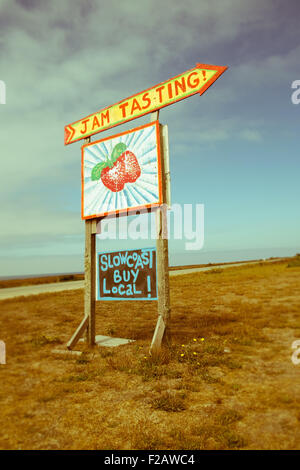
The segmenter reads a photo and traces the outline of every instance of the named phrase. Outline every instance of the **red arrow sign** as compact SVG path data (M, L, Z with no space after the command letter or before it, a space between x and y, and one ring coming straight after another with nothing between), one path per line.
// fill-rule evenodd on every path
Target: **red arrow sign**
M69 144L124 123L140 117L144 115L175 103L195 94L199 93L201 95L212 85L228 67L203 64L197 64L196 67L157 85L132 96L120 102L99 111L69 125L65 126L65 145Z

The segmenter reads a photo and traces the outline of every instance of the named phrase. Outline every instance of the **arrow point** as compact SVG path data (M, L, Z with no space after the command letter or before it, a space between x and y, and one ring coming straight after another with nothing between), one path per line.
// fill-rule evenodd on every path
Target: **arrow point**
M64 137L64 143L65 145L69 144L75 133L75 129L70 125L69 126L65 126Z
M209 70L213 70L217 71L219 75L220 75L229 68L227 67L229 66L221 66L206 64L200 63L196 63L196 68Z
M213 82L214 82L229 68L226 66L220 66L205 64L200 63L196 63L196 68L201 69L208 70L212 70L216 72L216 73L211 79L207 80L206 84L200 88L199 93L200 96L211 86Z

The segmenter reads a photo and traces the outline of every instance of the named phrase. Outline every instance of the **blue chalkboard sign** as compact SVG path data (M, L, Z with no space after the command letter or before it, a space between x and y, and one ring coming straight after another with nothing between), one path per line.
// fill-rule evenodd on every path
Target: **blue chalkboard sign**
M100 253L97 254L98 266L97 265L98 275L98 291L97 300L157 300L156 269L156 251L154 247L132 250L128 250Z

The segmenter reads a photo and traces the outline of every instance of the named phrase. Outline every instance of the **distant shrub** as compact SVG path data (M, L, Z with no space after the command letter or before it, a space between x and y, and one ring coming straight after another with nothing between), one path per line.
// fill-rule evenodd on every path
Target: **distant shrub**
M300 254L296 254L296 256L290 260L290 261L287 266L288 268L295 267L300 267Z
M178 412L182 411L186 409L185 400L184 402L185 395L181 393L177 393L164 392L158 397L153 400L152 399L151 405L153 409L169 412Z
M65 276L60 276L58 281L60 282L71 281L75 279L75 276L73 275L63 275Z
M223 269L217 268L213 269L211 269L204 272L204 274L219 274L223 273Z
M62 340L59 337L46 335L38 335L40 336L36 336L31 339L31 344L34 346L38 347L43 346L49 344L62 344Z
M241 436L230 430L224 432L223 437L228 448L231 449L245 447L246 445L246 440Z
M242 415L235 410L234 409L230 409L223 412L218 418L218 422L223 425L228 425L242 419Z

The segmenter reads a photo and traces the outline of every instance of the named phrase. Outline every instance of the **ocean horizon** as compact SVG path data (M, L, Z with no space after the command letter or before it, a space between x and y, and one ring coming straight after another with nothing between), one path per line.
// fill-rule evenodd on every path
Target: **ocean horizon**
M0 280L50 276L61 275L82 274L84 272L83 265L83 256L75 255L56 256L26 257L0 257ZM289 257L294 256L300 252L300 247L276 248L267 248L242 250L210 251L188 251L175 253L169 252L169 267L180 266L185 266L199 264L220 263L268 259L275 257ZM31 269L27 268L29 264ZM49 266L52 266L53 271Z

